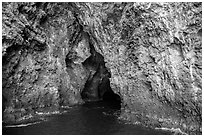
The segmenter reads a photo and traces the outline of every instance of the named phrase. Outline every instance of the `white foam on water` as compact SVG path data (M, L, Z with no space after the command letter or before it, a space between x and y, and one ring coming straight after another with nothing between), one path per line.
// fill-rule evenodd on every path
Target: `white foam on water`
M55 111L53 112L36 112L36 114L41 115L47 115L56 114L60 114L60 112L59 111Z
M102 111L103 115L108 115L106 116L113 115L111 113L103 112Z
M36 114L41 116L52 115L62 114L68 112L67 110L63 110L65 111L61 111L47 112L35 112Z
M67 106L61 106L61 108L71 108L73 107Z
M36 124L41 123L39 122L33 122L35 123L30 123L17 125L8 125L4 127L7 127L11 128L16 127L24 127Z
M176 128L167 128L163 127L161 128L154 128L156 129L168 131L170 131L177 135L177 134L188 135L188 134L180 130L182 129L178 128L174 129Z

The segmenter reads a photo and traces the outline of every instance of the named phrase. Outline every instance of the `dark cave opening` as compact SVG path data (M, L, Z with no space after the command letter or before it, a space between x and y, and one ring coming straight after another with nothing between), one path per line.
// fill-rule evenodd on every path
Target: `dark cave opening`
M110 86L110 82L109 77L104 77L100 83L96 83L95 81L97 81L98 77L94 77L86 82L85 86L81 94L82 99L87 103L93 102L97 102L97 101L105 103L107 105L112 108L116 109L120 109L121 107L121 100L120 96L114 93Z
M90 36L88 33L84 32L83 31L82 35L88 42L88 47L89 45L91 55L85 60L82 63L83 66L86 71L87 75L87 79L85 84L81 92L81 98L86 102L84 103L88 103L100 101L105 102L116 108L120 109L121 107L121 99L119 95L115 94L111 88L109 79L111 76L110 72L108 70L105 65L104 57L99 53L96 51L94 46L90 38ZM74 69L74 61L73 61L76 57L77 59L76 53L69 52L71 53L67 54L65 61L66 63L66 67L70 69Z
M99 85L98 90L99 94L103 93L102 96L102 100L108 104L112 106L111 107L118 109L122 108L121 107L121 99L119 95L114 93L111 87L110 86L110 82L109 78L104 78L102 83Z
M81 95L82 99L86 102L89 102L102 101L107 103L113 107L116 108L120 109L121 107L121 99L119 95L115 94L111 88L109 79L111 76L110 72L107 69L105 65L104 58L100 53L96 52L93 46L93 45L90 44L91 54L91 56L84 61L83 64L86 69L90 71L89 77L85 84L83 91L82 90Z

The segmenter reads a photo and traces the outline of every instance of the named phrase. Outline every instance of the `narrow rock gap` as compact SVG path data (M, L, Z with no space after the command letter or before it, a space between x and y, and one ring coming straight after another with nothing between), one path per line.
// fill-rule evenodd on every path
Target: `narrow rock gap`
M83 28L80 28L79 37L76 38L76 41L80 41L84 39L88 42L88 47L90 51L90 56L85 60L81 63L87 74L87 79L83 89L82 89L81 93L81 97L86 103L89 102L103 101L110 104L111 105L116 107L113 108L117 108L120 109L121 100L119 95L115 94L111 88L109 79L111 76L110 71L109 73L105 65L104 58L101 54L96 51L90 38L91 37L88 33L83 31ZM69 53L66 57L65 61L66 63L66 67L70 69L71 69L74 64L74 59L75 61L77 57L76 53Z
M94 47L90 42L89 44L90 48L91 56L84 61L83 64L86 69L90 71L88 79L85 84L83 91L82 90L81 95L82 99L86 102L90 102L101 101L108 103L112 107L120 109L121 107L121 101L120 96L114 93L110 86L110 82L109 78L111 77L110 71L109 73L107 69L105 66L104 57L99 53L95 51Z

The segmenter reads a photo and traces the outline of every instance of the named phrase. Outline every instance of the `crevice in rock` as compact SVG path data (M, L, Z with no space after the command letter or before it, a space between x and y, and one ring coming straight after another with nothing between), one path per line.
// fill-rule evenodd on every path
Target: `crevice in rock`
M119 108L121 107L120 105L121 101L120 96L114 93L110 86L110 82L109 79L111 76L110 71L109 73L105 65L104 58L101 54L95 51L94 46L90 43L89 42L90 48L91 56L88 58L82 63L85 68L90 72L88 80L87 80L83 90L81 94L82 98L85 102L95 101L99 101L102 100L108 102L113 105L114 103L115 107Z
M106 101L110 103L115 104L119 109L121 101L120 96L114 93L110 86L110 82L109 79L111 76L110 71L109 73L105 65L104 58L101 54L96 51L91 39L91 37L88 32L84 32L82 27L80 29L81 31L77 33L79 33L74 43L73 42L73 47L75 44L75 48L77 47L76 44L83 40L87 41L87 46L82 47L85 48L85 47L89 48L89 52L90 56L84 60L81 64L86 72L87 79L84 86L83 87L81 93L81 97L85 102L100 101ZM71 68L71 70L75 68L75 63L80 62L75 60L79 59L84 56L81 54L83 56L79 56L79 53L76 53L76 50L71 50L67 55L65 61L66 63L66 67L70 70ZM78 46L78 50L82 50ZM86 54L85 52L82 54Z

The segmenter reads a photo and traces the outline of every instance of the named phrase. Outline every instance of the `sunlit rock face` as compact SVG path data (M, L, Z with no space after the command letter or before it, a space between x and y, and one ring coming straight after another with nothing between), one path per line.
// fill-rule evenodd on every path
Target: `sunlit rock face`
M103 84L98 84L103 81L110 80L111 89L121 97L122 101L121 117L132 122L140 122L146 125L157 127L179 128L183 131L190 134L201 134L202 112L202 51L202 4L196 3L2 3L2 82L4 121L15 121L24 116L33 113L39 109L46 108L53 110L57 109L61 106L68 105L79 104L84 102L82 98L85 88L93 89L91 93L99 100L102 95L95 95L103 92L96 92L96 87L99 91ZM96 63L93 63L95 53L98 58ZM99 65L99 62L103 62L103 65ZM100 71L108 71L104 73Z

